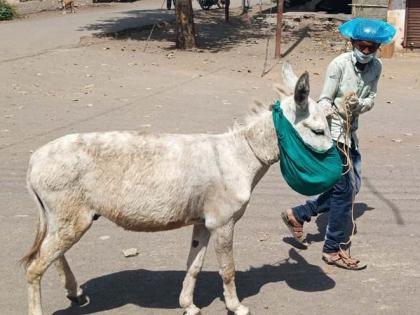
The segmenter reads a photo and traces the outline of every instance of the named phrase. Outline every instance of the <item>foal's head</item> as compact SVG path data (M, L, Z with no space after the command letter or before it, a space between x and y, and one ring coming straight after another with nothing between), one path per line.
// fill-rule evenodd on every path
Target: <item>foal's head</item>
M314 148L320 150L325 150L331 147L332 140L328 124L323 111L319 105L313 100L309 96L310 89L308 72L306 72L297 78L289 63L283 64L283 81L287 88L294 91L293 94L289 93L282 89L278 88L281 100L281 106L285 115L292 124L305 142Z

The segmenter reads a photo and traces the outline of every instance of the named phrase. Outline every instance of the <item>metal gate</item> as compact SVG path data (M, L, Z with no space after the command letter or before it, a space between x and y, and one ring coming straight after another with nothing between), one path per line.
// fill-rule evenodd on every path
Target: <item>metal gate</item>
M405 29L406 29L405 35L404 46L408 48L420 48L420 0L407 0L406 5L407 5L406 10L406 25Z

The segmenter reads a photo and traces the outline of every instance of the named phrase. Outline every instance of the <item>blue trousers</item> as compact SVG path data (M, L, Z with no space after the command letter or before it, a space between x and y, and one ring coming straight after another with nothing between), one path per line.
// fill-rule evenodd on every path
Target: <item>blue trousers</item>
M339 251L339 244L345 241L347 237L345 234L349 223L351 219L351 209L354 196L359 192L361 183L361 156L359 152L356 148L350 148L350 155L353 164L353 168L339 179L339 180L329 191L325 192L312 200L308 200L305 204L292 208L295 218L300 222L309 222L312 216L316 216L320 213L329 211L329 215L328 224L326 229L325 240L323 248L323 252L328 253L333 253ZM344 165L346 161L344 156L340 151L340 155ZM345 171L345 167L343 167L343 172Z

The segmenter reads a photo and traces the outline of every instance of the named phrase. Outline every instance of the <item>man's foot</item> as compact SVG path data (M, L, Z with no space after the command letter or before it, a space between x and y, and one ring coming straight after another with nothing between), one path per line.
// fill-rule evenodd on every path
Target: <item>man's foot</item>
M303 223L300 223L295 217L293 213L292 209L288 209L284 211L283 211L281 215L282 219L284 223L290 231L295 240L299 242L300 244L306 248L308 247L308 244L306 240L306 236L303 231Z
M323 253L322 256L322 260L328 264L331 265L337 266L337 267L349 270L362 270L366 268L367 266L366 264L362 264L359 260L351 257L347 252L340 250L340 251L333 253Z

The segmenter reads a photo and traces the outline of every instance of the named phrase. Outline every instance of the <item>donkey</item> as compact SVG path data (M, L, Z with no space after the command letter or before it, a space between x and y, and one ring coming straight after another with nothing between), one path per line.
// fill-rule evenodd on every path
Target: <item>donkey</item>
M249 309L241 304L237 296L235 284L235 271L232 247L235 223L242 217L250 199L251 193L270 166L279 160L278 141L273 123L271 110L259 104L243 126L237 126L225 133L216 135L202 134L144 134L134 131L71 134L50 142L32 154L27 175L27 186L39 209L39 222L34 243L28 254L21 260L25 265L28 285L29 315L42 315L40 281L47 268L53 263L62 279L69 299L75 302L84 303L85 299L64 255L83 235L98 216L103 216L127 230L149 232L168 230L193 225L192 240L187 265L187 270L179 300L180 305L187 315L199 314L200 310L193 302L193 294L198 274L202 267L210 235L215 239L215 249L223 285L226 308L238 315L250 314ZM287 95L285 90L280 91L284 113L305 141L315 148L328 149L332 141L327 122L322 110L309 96L309 77L307 71L298 79L289 66L284 66L283 73L286 84L294 90L294 95Z

